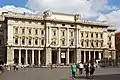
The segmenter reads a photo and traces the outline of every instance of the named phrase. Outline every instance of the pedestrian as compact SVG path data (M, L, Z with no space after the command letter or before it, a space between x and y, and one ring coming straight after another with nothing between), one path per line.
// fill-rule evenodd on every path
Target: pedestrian
M16 71L18 71L18 67L20 66L16 65Z
M7 65L7 71L10 71L10 65Z
M16 71L16 64L13 65L13 70Z
M79 64L79 74L81 75L83 71L84 66L81 61Z
M90 75L93 79L94 70L95 72L95 67L93 63L92 63L90 67Z
M50 65L52 71L53 67L52 62Z
M75 80L75 75L77 67L75 64L75 63L71 66L72 74L72 80Z
M89 76L89 64L87 62L85 66L86 78L90 77Z
M1 70L3 69L2 64L0 64L0 75L3 71Z

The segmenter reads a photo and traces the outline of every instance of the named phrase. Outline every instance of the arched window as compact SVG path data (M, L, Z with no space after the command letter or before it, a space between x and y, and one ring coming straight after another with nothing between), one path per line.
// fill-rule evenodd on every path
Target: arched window
M44 45L44 39L41 40L41 45Z
M25 45L25 37L22 37L22 45Z
M31 29L32 31L31 27L29 30L29 34L31 34Z
M38 45L38 38L35 38L35 45Z
M32 38L30 36L29 41L29 45L31 45Z
M84 45L84 41L82 39L81 44L82 48Z
M15 44L18 44L18 37L15 37Z
M38 33L38 29L35 29L35 35L39 34Z
M15 34L18 34L18 28L19 27L15 28Z
M89 46L89 41L87 39L86 44L88 48Z

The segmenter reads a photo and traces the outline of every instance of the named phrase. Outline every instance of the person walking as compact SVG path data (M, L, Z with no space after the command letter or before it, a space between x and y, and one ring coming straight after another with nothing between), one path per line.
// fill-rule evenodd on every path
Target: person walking
M75 64L75 63L71 66L72 74L72 80L75 80L75 75L77 67Z
M90 77L89 76L89 65L90 64L86 63L85 68L86 74L86 78Z
M83 65L81 61L79 64L79 74L81 75L83 71L84 66Z
M95 67L93 63L92 63L90 67L90 75L93 79L94 70L95 72Z
M3 70L2 64L0 64L0 75L2 72L2 68Z

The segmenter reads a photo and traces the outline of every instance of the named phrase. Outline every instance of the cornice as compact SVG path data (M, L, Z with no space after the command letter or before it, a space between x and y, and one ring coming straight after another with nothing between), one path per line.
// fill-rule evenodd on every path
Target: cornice
M49 17L49 18L44 19L48 21L52 21L55 22L53 21L57 22L70 23L76 24L74 23L79 24L87 25L96 26L101 26L108 27L109 26L106 22L102 21L96 21L86 20L82 20L80 19L76 21L72 20L65 20L53 19ZM23 14L25 13L21 14L23 13L8 12L3 12L2 15L8 18L12 18L25 19L38 20L43 20L43 15L33 14ZM52 12L55 14L60 14L65 15L68 16L66 15L70 16L74 16L74 14L70 14L62 13Z

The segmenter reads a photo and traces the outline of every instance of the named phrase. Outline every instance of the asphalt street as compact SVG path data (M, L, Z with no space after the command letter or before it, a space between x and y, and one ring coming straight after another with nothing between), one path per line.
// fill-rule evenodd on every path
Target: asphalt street
M28 68L24 70L22 69L18 69L20 70L16 72L12 71L8 72L4 72L3 74L0 74L0 80L71 80L70 76L71 78L71 75L70 68L55 68L51 70L50 68ZM96 69L95 74L92 80L120 80L120 68L98 68L100 69ZM76 80L89 80L91 79L86 79L85 74L81 75L78 75L78 71L76 74L77 76Z

